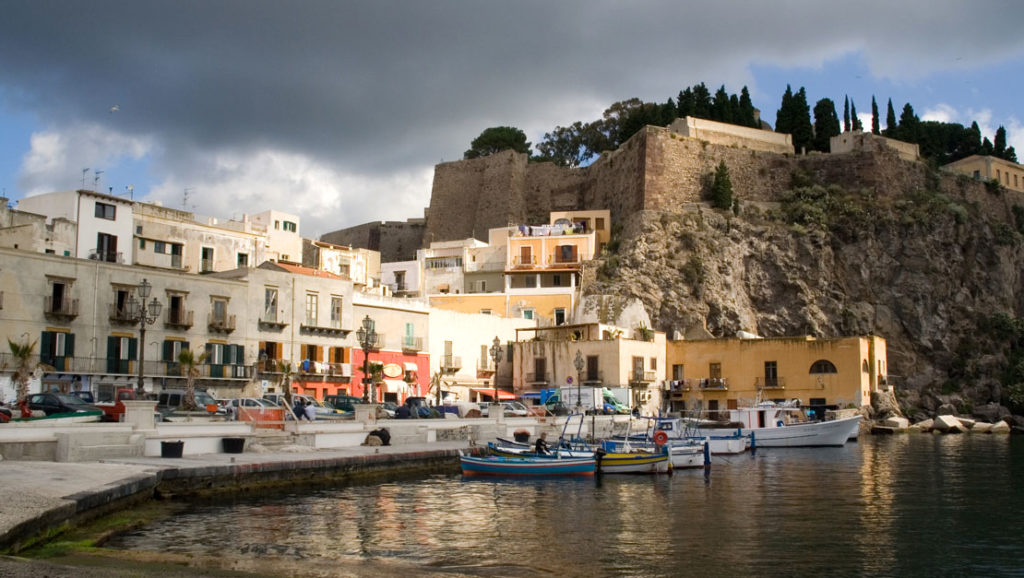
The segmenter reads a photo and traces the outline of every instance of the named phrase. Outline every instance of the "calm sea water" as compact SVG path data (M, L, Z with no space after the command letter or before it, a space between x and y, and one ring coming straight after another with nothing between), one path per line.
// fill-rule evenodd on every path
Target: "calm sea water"
M323 575L421 573L499 576L849 576L1024 576L1024 439L1014 437L905 435L866 438L842 448L772 449L717 460L708 479L701 470L682 471L670 476L608 476L592 479L500 480L465 479L456 475L265 497L244 502L196 504L190 511L116 539L109 547L238 559L242 569L294 568L295 572Z

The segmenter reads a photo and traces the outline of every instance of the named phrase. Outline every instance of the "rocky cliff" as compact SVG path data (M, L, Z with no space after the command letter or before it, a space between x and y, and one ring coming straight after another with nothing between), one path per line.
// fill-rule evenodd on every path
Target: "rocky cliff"
M645 304L655 328L677 335L733 336L741 330L765 336L815 335L823 337L874 334L887 338L890 376L899 384L903 403L909 413L935 413L943 404L962 414L992 403L1010 405L1002 383L1013 352L1000 338L999 320L1016 319L1022 308L1022 237L1013 217L1019 194L928 171L896 191L883 186L870 189L844 188L859 183L813 182L813 176L796 174L789 190L777 192L778 202L742 202L732 211L718 211L698 202L667 211L641 211L625 219L608 254L594 265L584 289L587 294L609 294L638 298Z

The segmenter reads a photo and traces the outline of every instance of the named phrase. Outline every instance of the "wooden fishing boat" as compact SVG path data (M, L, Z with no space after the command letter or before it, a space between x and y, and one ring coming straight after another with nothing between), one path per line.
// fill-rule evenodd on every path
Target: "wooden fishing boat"
M491 456L479 457L465 455L460 452L460 459L463 475L474 476L593 476L596 470L596 462L593 456L588 458L516 457Z
M599 473L666 473L671 469L670 453L663 449L643 449L639 448L628 451L607 451L602 449L584 448L567 449L556 446L547 454L538 454L531 448L513 447L491 442L487 446L494 457L559 460L570 459L591 459L596 461Z

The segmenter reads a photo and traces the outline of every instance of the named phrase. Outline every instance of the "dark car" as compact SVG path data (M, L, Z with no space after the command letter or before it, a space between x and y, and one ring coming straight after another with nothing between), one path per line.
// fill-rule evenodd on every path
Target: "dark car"
M93 393L90 391L75 391L70 394L77 397L84 402L90 404L94 404L96 400L95 399Z
M338 395L328 395L324 397L324 402L330 404L333 408L347 412L354 412L355 408L354 405L364 403L362 398L353 396L337 394Z
M28 405L29 409L36 411L43 411L48 416L61 413L69 413L95 411L102 411L97 406L86 403L76 396L68 394L51 392L49 393L40 393L29 396Z

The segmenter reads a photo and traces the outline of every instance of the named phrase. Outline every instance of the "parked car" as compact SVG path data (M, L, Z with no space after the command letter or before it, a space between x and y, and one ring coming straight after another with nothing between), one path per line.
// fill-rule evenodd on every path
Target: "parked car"
M520 402L516 401L512 401L508 402L500 402L499 405L503 408L504 416L515 417L526 417L532 415L532 412L524 405ZM483 416L487 417L492 406L492 404L481 404L481 412Z
M101 411L99 407L85 402L76 396L62 393L51 392L47 393L40 393L29 396L28 403L29 410L38 411L43 411L48 416L61 413L71 413L97 411Z
M391 402L385 402L381 404L381 409L386 413L388 418L395 418L395 413L398 407L397 403Z
M85 403L92 404L96 403L96 399L91 391L74 391L70 393L80 399Z
M186 393L184 389L168 389L160 392L157 398L157 410L164 414L173 412L179 409ZM199 390L195 390L195 400L202 411L211 407L217 408L213 413L220 415L226 415L226 410L218 405L217 400L205 391Z
M336 409L345 412L354 412L355 409L354 404L363 404L363 399L359 397L339 394L325 396L324 401Z
M314 406L317 417L332 417L345 413L345 410L338 409L331 403L318 400L311 396L303 394L293 394L293 400L301 400Z

